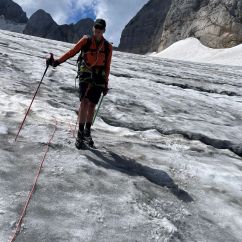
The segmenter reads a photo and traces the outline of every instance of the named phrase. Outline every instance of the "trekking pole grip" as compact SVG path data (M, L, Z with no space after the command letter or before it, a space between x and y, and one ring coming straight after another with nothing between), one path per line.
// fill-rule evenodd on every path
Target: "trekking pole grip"
M51 65L54 61L54 57L53 53L50 53L50 57L46 60L46 66L48 69L49 65Z

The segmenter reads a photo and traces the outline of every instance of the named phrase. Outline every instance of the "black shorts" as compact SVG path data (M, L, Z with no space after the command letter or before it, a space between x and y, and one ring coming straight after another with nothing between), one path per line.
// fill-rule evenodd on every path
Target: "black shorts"
M95 104L98 104L100 98L103 91L103 88L99 86L90 85L89 89L88 90L89 83L81 81L79 83L79 92L80 102L85 96L91 102Z

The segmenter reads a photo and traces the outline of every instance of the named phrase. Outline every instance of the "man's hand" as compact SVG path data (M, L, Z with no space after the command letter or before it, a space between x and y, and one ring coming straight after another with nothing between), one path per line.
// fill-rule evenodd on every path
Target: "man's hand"
M59 61L54 59L52 52L50 55L51 55L50 58L49 57L46 61L46 65L49 66L58 67L56 66L60 65L60 62Z
M106 96L107 95L109 90L107 81L105 84L105 86L103 91L103 95Z

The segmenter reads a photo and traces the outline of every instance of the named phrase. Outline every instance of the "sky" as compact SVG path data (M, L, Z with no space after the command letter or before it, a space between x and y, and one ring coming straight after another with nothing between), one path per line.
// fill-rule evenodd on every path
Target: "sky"
M51 14L54 20L59 24L65 24L74 23L78 21L82 18L89 17L94 19L97 18L104 18L107 22L107 30L105 36L109 41L114 43L116 47L119 44L121 33L125 26L136 14L148 0L13 0L20 5L27 14L29 18L33 13L39 9L43 9L47 12Z

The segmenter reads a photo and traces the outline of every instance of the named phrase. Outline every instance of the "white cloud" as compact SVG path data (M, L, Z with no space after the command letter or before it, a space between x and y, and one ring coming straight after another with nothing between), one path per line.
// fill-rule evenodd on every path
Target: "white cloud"
M121 34L122 31L131 18L135 16L136 14L141 8L148 0L99 0L97 1L96 10L96 15L107 20L107 37L117 45L119 42Z
M28 17L30 17L33 13L39 9L43 9L47 12L51 14L54 20L59 24L63 24L67 23L69 18L74 14L75 14L75 11L82 10L85 6L89 5L90 1L86 0L77 0L79 1L72 0L66 1L68 0L57 0L59 1L53 0L13 0L17 3L22 7L24 11L26 11Z
M57 0L13 0L17 3L27 12L29 18L33 13L39 9L43 9L47 12L51 14L54 20L59 24L69 23L67 22L74 15L82 11L87 7L93 7L97 17L106 19L107 23L107 30L106 35L107 39L115 43L115 45L118 45L122 31L125 26L129 21L148 0Z

